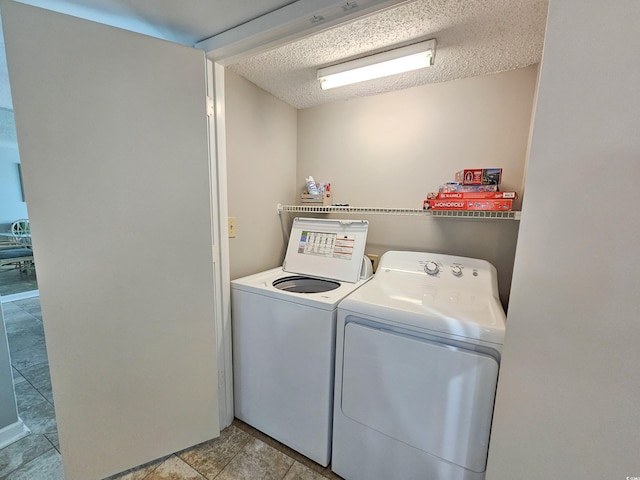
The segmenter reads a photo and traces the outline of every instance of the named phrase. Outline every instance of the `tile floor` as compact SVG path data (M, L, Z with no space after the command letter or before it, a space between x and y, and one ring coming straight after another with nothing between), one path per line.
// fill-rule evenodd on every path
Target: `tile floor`
M11 265L0 266L0 296L6 297L6 296L29 291L38 290L37 281L35 268L30 268L22 270Z
M40 307L39 297L6 302L2 305L13 364L15 389L20 416L31 431L30 435L0 450L0 480L63 480L61 460ZM232 424L221 432L221 437L111 477L107 480L251 480L255 479L276 480L308 480L341 479L328 468L324 468L237 419Z

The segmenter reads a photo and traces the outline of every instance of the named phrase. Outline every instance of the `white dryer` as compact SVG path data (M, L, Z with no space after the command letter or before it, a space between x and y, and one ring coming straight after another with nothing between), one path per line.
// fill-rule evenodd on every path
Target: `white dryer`
M499 301L495 268L486 261L438 254L410 252L387 252L382 256L375 277L339 305L336 338L336 362L332 470L347 480L419 480L479 480L484 478L497 379L505 326L505 314Z
M330 220L295 218L293 224L283 267L231 281L234 389L235 416L323 466L328 465L331 453L335 344L335 328L338 303L365 283L371 275L371 262L364 255L368 225L368 221Z

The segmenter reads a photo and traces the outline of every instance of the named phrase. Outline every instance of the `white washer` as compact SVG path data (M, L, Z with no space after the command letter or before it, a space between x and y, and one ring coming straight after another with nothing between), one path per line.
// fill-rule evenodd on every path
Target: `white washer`
M324 466L328 465L331 453L331 442L335 347L335 327L338 302L364 284L371 275L369 258L363 261L368 227L368 221L330 220L295 218L293 224L283 267L231 281L235 416L311 459Z
M382 256L375 277L339 305L336 338L336 362L332 470L346 479L387 480L391 479L414 480L479 480L484 479L496 385L505 326L505 314L499 301L495 267L482 260L428 253L406 252L387 252Z

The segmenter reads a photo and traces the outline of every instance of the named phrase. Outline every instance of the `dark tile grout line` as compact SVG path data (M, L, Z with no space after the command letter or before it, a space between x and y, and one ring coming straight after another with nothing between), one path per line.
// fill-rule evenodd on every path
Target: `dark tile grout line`
M51 402L49 400L30 380L14 365L11 366L23 377L24 381L33 387L40 396L55 409L55 405ZM29 367L33 367L41 365L47 362L42 362L32 365ZM14 387L15 385L15 380L14 382Z
M146 476L141 479L144 480L150 477L162 464L166 459L156 465ZM134 470L135 472L135 467ZM167 458L169 458L168 456Z
M287 477L288 474L292 469L295 465L296 464L296 460L294 458L293 461L291 465L290 465L288 469L285 473L283 477L283 479Z
M45 438L53 447L59 454L61 454L60 449L52 442L48 436L49 434L43 434Z
M243 451L246 445L250 442L252 437L251 437L246 440L238 450L234 456L227 462L224 465L216 475L213 480L217 479L221 475L228 465L230 465L234 459L240 455ZM206 479L207 477L193 466L190 465L196 472ZM184 461L177 455L176 455L180 460ZM185 460L185 463L189 464Z

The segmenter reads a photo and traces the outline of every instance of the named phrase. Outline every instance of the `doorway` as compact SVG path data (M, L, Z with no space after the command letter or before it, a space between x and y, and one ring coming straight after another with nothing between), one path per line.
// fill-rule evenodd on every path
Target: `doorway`
M13 110L2 105L0 109L0 297L6 300L7 295L11 299L36 295L38 288L35 267L32 261L27 260L12 262L14 258L26 258L24 248L14 248L17 243L12 231L12 223L22 219L28 219L27 205L22 186L22 177ZM26 237L21 239L20 243L30 243Z

